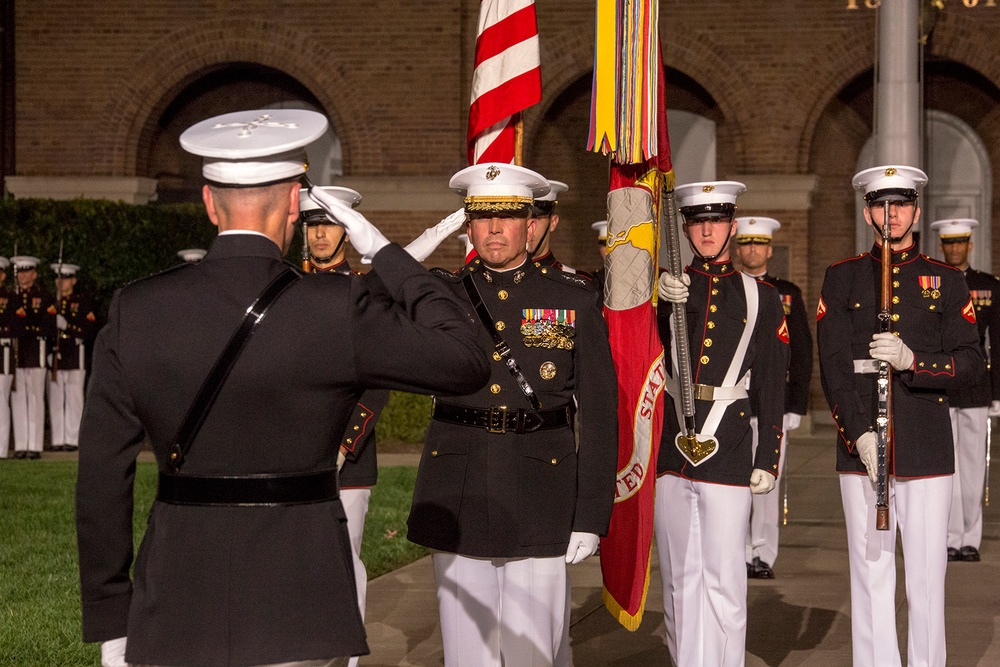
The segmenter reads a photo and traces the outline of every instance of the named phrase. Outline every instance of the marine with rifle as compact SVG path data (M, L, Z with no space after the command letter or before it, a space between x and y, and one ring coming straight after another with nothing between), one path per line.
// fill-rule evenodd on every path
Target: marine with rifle
M985 363L980 349L975 310L962 272L919 253L913 239L919 220L918 190L928 182L924 172L911 166L889 165L863 170L854 176L853 186L864 194L864 217L876 236L871 251L828 267L817 311L817 332L822 384L838 430L837 467L847 530L850 569L853 665L887 667L901 664L896 632L896 527L900 531L904 556L909 632L907 658L909 665L945 665L945 599L946 544L954 467L954 453L947 391L980 376Z

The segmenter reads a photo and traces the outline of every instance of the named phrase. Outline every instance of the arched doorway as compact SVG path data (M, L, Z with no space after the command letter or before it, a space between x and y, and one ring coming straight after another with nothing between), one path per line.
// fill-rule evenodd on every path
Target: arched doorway
M203 119L229 112L255 108L297 108L314 110L325 113L316 97L294 78L278 70L252 63L228 63L198 73L167 102L150 137L146 173L158 180L158 202L201 201L200 189L203 183L200 158L187 153L180 147L178 138L187 127ZM342 147L333 127L309 149L310 177L315 183L329 183L333 177L342 173Z

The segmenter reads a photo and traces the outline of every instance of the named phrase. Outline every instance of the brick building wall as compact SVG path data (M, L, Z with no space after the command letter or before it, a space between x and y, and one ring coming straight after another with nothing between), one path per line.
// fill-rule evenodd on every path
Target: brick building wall
M449 175L465 165L465 131L479 0L106 0L96 4L64 0L16 0L16 174L22 177L157 177L162 147L172 145L183 115L213 111L194 106L173 117L178 96L208 75L234 63L249 63L281 72L302 87L328 115L343 146L344 181L367 195L362 210L384 227L389 237L406 242L460 204L445 186ZM775 216L784 224L776 240L790 277L802 287L809 309L815 306L826 265L854 253L854 196L849 181L872 127L872 78L876 13L862 0L776 0L750 3L668 0L661 3L661 22L670 106L701 114L716 122L718 178L746 177L756 196L740 212ZM593 1L537 0L542 57L543 101L525 115L526 164L572 186L559 202L563 221L551 244L560 260L581 268L594 268L598 260L590 223L603 217L608 161L585 151L594 35ZM936 67L925 92L927 105L963 118L985 143L993 168L993 192L1000 192L1000 60L994 41L1000 30L1000 8L946 0L924 54ZM454 267L462 258L457 242L428 262ZM813 410L826 409L814 383ZM994 256L1000 256L1000 232L992 236ZM992 220L1000 220L1000 205L992 203Z

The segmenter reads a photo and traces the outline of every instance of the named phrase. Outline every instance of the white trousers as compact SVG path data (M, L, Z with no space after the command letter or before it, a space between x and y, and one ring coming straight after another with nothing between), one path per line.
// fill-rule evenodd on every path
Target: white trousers
M68 445L77 446L79 442L79 430L84 400L85 370L81 369L56 370L56 380L52 381L49 373L48 391L49 413L51 432L51 444L56 445Z
M347 516L347 524L352 553L359 608L363 621L365 614L367 583L367 572L364 564L360 558L361 548L366 516L368 511L371 493L371 488L349 488L340 490L340 498ZM350 657L349 667L357 667L359 657Z
M889 531L875 530L875 490L867 475L840 474L840 485L847 530L851 583L852 646L854 667L893 667L901 664L896 631L895 609L896 571L896 529L898 524L902 542L908 612L908 667L936 667L946 665L945 628L945 577L947 566L946 537L952 490L952 476L904 480L890 478L889 501Z
M758 557L767 564L773 566L777 557L779 545L779 530L780 508L782 495L780 492L786 451L787 433L781 439L780 446L778 478L776 486L769 494L751 494L751 506L749 526L746 536L745 555L745 563L751 563L754 557ZM751 428L753 435L753 455L756 456L758 442L757 417L751 417Z
M440 552L431 555L434 566L446 667L548 667L554 664L564 638L567 575L564 555L548 558L509 558L481 559Z
M11 427L11 411L10 390L14 375L0 373L0 459L8 457Z
M747 581L744 557L744 544L751 503L749 488L691 481L670 474L657 478L655 508L655 535L662 581L667 645L674 664L682 667L695 666L742 667L745 663L745 646L747 615Z
M47 368L16 368L16 391L11 391L11 408L16 451L27 451L42 452L43 448L45 411L44 406L44 397Z
M988 407L974 408L951 408L950 412L955 448L955 470L951 509L948 528L947 546L957 549L967 545L979 549L982 537L983 504L986 463L987 412Z

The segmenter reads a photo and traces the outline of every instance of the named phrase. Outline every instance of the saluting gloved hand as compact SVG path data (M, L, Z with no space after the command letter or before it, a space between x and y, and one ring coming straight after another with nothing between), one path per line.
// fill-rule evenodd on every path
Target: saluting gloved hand
M464 225L466 221L466 214L464 208L460 209L450 214L434 226L427 229L419 236L408 244L405 248L406 252L420 263L429 257L445 239Z
M802 416L793 412L783 414L783 430L786 432L798 429L800 426Z
M333 220L344 227L355 249L365 258L371 259L380 250L390 244L385 236L369 221L361 214L354 210L347 204L319 188L313 187L308 190L309 197L322 207Z
M581 562L596 552L599 545L599 536L593 533L577 532L575 531L571 533L565 560L569 564L576 564Z
M105 641L101 643L101 663L102 667L128 667L128 663L125 660L126 643L127 637L122 637L116 639Z
M61 314L56 314L56 324L57 328L61 331L65 331L68 327L68 323L65 317Z
M872 482L875 483L877 476L877 450L878 438L876 433L872 431L868 431L860 436L857 441L855 446Z
M771 491L775 485L775 477L766 471L758 468L754 468L751 474L750 481L750 489L753 494L765 494Z
M996 417L1000 416L1000 400L993 400L988 408L988 417Z
M690 284L690 277L686 274L682 273L679 279L668 272L665 272L660 275L659 282L659 290L666 300L670 302L679 304L686 303L689 294L688 287Z
M870 356L875 359L888 362L896 371L912 370L914 362L914 355L912 351L900 338L891 333L886 332L873 335L870 345Z

